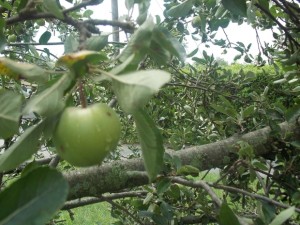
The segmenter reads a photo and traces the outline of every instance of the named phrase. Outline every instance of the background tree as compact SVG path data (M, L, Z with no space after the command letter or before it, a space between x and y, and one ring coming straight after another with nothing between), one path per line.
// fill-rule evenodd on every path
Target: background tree
M300 10L298 2L282 0L278 1L208 0L164 1L164 18L148 16L149 0L125 0L128 15L125 20L106 20L92 19L93 7L101 7L102 1L69 1L73 6L66 8L57 1L13 0L0 2L2 17L0 21L0 49L3 56L0 60L1 86L0 97L0 136L3 140L0 158L1 185L0 200L0 224L33 224L60 223L52 217L61 209L65 210L107 200L112 206L112 215L122 224L299 224L300 201L299 178L300 174L299 133L299 70ZM129 154L125 154L122 147L108 156L103 164L86 168L75 168L56 155L52 138L63 112L69 107L86 107L100 102L108 103L120 115L122 126L121 144L135 144ZM251 46L240 42L233 43L228 39L215 39L216 32L221 29L225 32L230 23L248 23L256 30L271 29L275 42L262 44L258 34L259 52L256 56L250 54ZM184 48L186 37L190 35L204 43L216 44L225 50L232 48L238 52L234 60L243 59L245 64L228 66L205 51L198 58L198 48L187 55ZM64 55L57 57L49 47L42 49L38 45L60 45L64 45ZM109 36L119 31L125 33L129 39L125 42L110 41ZM100 26L117 27L112 34L103 33ZM58 34L62 42L54 43L48 42L53 34ZM46 150L51 152L49 159L40 156ZM139 6L137 18L132 17L135 6ZM47 29L41 36L37 36L40 27ZM219 168L217 175L214 169Z

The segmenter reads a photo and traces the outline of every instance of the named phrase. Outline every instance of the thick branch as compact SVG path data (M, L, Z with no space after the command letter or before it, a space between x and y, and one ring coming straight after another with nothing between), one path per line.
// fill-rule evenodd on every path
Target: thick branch
M69 200L74 199L91 196L97 197L106 192L116 192L128 188L136 187L147 184L149 182L145 171L142 159L130 159L128 160L124 160L116 161L98 166L85 169L80 169L73 171L64 174L70 185L71 189L69 195ZM202 171L218 167L223 167L234 152L238 151L236 145L237 141L244 141L253 146L256 155L263 155L271 152L272 150L271 144L273 141L271 135L271 131L269 127L262 129L239 136L234 136L224 140L209 144L189 148L179 151L173 151L167 152L172 156L176 156L180 158L183 165L191 165ZM284 137L289 134L293 135L296 140L299 136L299 132L296 126L286 123L280 124L282 137Z
M99 197L91 197L80 199L73 200L66 202L62 210L67 210L83 206L106 201L119 199L129 197L143 197L148 193L145 191L135 191L133 192L124 192L107 195Z

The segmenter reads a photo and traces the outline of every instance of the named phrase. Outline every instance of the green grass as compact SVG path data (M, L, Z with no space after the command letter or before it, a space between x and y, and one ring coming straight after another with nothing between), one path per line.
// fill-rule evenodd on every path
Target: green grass
M72 221L68 212L67 211L63 211L60 215L59 219L56 220L62 221L64 221L56 224L59 225L81 225L85 224L92 225L106 225L113 224L116 220L111 216L110 211L110 204L103 202L104 203L99 203L73 209L71 210L74 214L74 220Z

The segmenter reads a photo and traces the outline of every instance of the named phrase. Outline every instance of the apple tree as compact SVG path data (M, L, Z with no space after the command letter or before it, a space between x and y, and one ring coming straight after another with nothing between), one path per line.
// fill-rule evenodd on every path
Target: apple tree
M116 224L297 224L300 220L300 185L299 120L300 10L299 2L292 0L184 0L164 0L163 17L150 15L151 0L126 0L124 5L128 13L112 20L97 19L94 15L105 9L103 5L109 0L62 1L56 0L10 0L0 2L0 75L0 137L3 144L0 151L0 224L60 224L54 217L61 210L68 210L90 204L106 201L112 205L111 213L117 220ZM250 25L257 33L258 55L251 53L252 44L233 42L228 38L226 28L233 23ZM241 63L229 65L197 46L191 53L187 51L191 39L208 46L219 46L225 57L230 48L236 50L235 60ZM274 38L270 43L262 43L259 30L271 30ZM225 39L215 38L218 31L224 32ZM103 26L113 27L113 32L105 32ZM64 54L56 56L55 51L62 48ZM123 148L129 144L132 148L129 154ZM116 38L115 34L122 34L125 38ZM207 179L211 174L215 174L212 180ZM59 38L58 42L52 41L54 37Z

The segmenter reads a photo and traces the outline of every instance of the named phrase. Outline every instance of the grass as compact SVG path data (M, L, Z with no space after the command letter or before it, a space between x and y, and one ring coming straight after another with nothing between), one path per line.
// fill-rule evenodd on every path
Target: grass
M60 215L59 219L56 220L62 221L61 223L57 223L57 225L81 225L85 224L92 225L104 225L113 224L116 220L111 216L110 211L110 204L103 202L104 203L99 203L73 209L71 210L74 215L74 220L72 221L68 212L69 211L63 211Z

